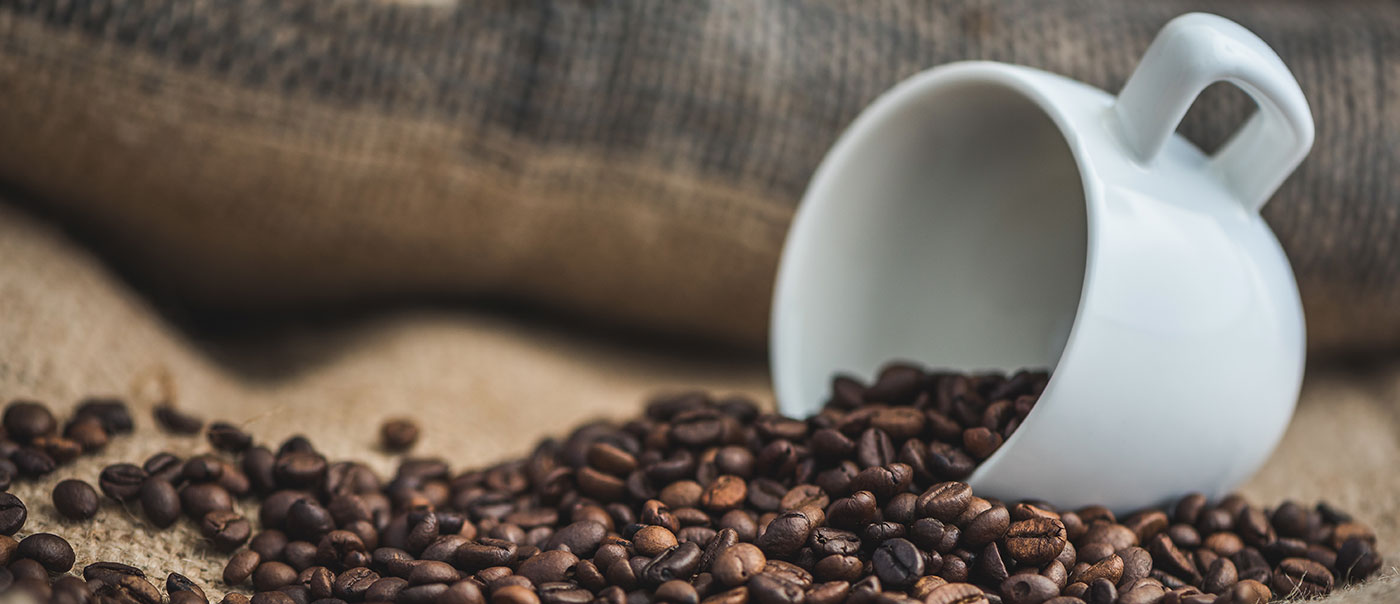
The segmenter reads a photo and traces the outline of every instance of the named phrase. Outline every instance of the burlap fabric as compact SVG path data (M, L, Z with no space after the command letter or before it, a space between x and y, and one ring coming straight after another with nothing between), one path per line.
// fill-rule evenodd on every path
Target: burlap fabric
M167 298L203 308L239 311L312 307L320 302L434 297L502 299L761 347L774 268L787 221L816 163L845 124L880 91L924 68L956 59L993 59L1039 66L1116 91L1159 26L1178 13L1204 8L1241 21L1275 46L1303 84L1318 125L1316 150L1265 212L1295 262L1315 350L1367 350L1400 344L1400 131L1393 87L1400 70L1400 5L1394 2L1033 0L921 2L718 0L707 2L461 2L278 0L195 2L183 0L2 0L0 12L0 177L37 195L45 208L85 231L118 266ZM1222 88L1209 94L1184 129L1206 145L1218 143L1250 110L1244 96Z
M12 489L30 505L31 520L21 534L44 530L60 533L75 543L79 566L98 559L126 560L161 578L175 570L196 579L213 597L223 593L221 556L197 543L197 533L186 520L166 532L151 529L138 512L107 500L94 522L58 521L47 494L57 480L74 476L93 482L104 463L141 459L162 449L186 455L210 450L202 438L165 436L156 431L148 415L157 375L168 372L177 388L179 407L201 415L234 420L268 443L298 432L308 434L329 456L364 458L381 472L390 472L393 460L372 450L377 423L389 414L414 412L427 428L417 453L441 455L459 469L526 452L536 439L592 417L623 417L636 413L645 397L656 390L698 386L720 392L746 392L771 405L761 360L737 361L634 346L623 347L552 329L478 314L406 312L374 319L215 340L191 338L178 332L84 251L46 226L0 203L0 385L0 398L37 397L64 411L83 395L102 393L125 395L137 406L138 434L116 439L100 457L85 458L39 483L18 484ZM1376 527L1387 565L1381 577L1359 588L1333 595L1328 602L1400 602L1400 472L1400 366L1392 362L1361 370L1312 369L1300 409L1279 451L1243 491L1257 501L1275 503L1287 497L1309 502L1325 498Z

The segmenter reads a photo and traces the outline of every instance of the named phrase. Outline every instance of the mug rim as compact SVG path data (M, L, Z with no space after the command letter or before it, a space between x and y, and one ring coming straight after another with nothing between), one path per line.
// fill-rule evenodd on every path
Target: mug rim
M915 100L917 94L962 82L990 84L1011 92L1030 102L1052 123L1073 159L1078 172L1085 211L1085 262L1073 319L1063 347L1055 359L1055 367L1078 348L1080 328L1094 273L1099 242L1097 213L1103 208L1102 184L1093 168L1083 141L1073 133L1073 120L1041 89L1046 83L1079 85L1108 97L1106 92L1067 78L1033 68L1001 62L976 60L953 62L922 71L900 82L871 101L846 128L818 164L796 210L781 252L770 313L769 344L769 362L773 389L779 411L789 416L810 415L821 407L792 400L799 388L797 375L780 363L780 317L791 304L796 280L790 261L797 246L804 245L810 229L800 227L815 191L828 189L840 166L848 164L861 149L870 132L889 120L893 114ZM1056 383L1053 368L1041 398L1048 398ZM1037 77L1055 78L1047 82L1030 81ZM1018 436L1013 432L1007 443Z

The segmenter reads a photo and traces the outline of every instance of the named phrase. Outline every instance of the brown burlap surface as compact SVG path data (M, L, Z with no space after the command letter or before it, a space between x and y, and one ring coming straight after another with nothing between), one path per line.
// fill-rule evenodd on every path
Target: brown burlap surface
M1392 1L984 0L869 2L832 0L668 2L269 0L200 3L181 0L0 0L0 178L38 195L46 206L103 244L108 257L164 295L211 308L247 310L414 296L496 297L761 346L773 273L787 221L812 170L839 131L874 95L923 68L958 59L995 59L1038 66L1116 91L1161 24L1188 9L1212 10L1258 31L1296 72L1318 121L1315 151L1264 212L1295 262L1315 350L1363 350L1400 345L1400 105L1393 101L1400 64L1400 5ZM1218 143L1250 109L1242 94L1209 93L1183 129L1199 140Z
M83 458L39 483L18 483L11 489L30 504L31 519L20 535L42 530L62 534L76 545L79 566L100 559L128 561L161 578L175 570L196 579L213 596L223 593L221 556L196 543L197 533L186 520L169 531L152 530L137 511L106 500L94 522L68 522L57 519L47 494L57 480L74 476L92 482L104 464L141 459L162 449L185 455L210 450L203 438L166 436L155 430L148 414L161 373L172 376L180 408L208 417L235 420L266 443L304 432L331 458L361 457L386 474L394 461L372 449L377 425L387 415L411 413L421 418L426 433L415 452L442 456L459 469L526 452L536 439L586 419L633 415L650 392L685 387L748 393L771 405L762 362L693 357L647 348L625 347L529 324L465 312L409 312L331 326L269 333L226 341L192 340L172 327L82 248L11 206L0 203L0 401L32 396L64 410L89 393L126 395L137 408L138 433L116 439L101 456ZM1400 406L1400 365L1392 363L1362 371L1318 370L1310 371L1300 409L1279 451L1243 491L1257 501L1273 504L1288 496L1306 502L1327 499L1375 527L1387 562L1381 578L1331 597L1329 602L1400 602Z

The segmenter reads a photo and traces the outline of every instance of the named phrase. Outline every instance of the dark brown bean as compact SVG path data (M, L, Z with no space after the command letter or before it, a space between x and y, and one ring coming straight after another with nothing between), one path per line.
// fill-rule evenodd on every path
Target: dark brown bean
M87 520L96 515L99 507L99 498L97 492L86 482L75 479L68 479L59 482L52 491L52 500L55 507L62 516L74 520Z

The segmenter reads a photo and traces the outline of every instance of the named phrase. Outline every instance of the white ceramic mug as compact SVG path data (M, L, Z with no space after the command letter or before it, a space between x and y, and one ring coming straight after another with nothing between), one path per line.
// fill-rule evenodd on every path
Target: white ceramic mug
M1314 138L1309 107L1293 77L1276 54L1251 32L1219 16L1192 14L1175 18L1161 31L1118 97L1065 77L1023 67L989 62L954 63L917 74L881 96L852 123L817 169L795 218L783 252L772 313L771 361L779 407L788 415L807 416L824 404L832 375L843 372L869 378L886 360L909 359L937 368L984 369L1051 368L1053 377L1026 422L969 479L979 493L1008 500L1037 497L1066 507L1098 502L1120 511L1161 502L1191 490L1220 496L1252 474L1276 445L1293 411L1304 365L1304 325L1299 297L1289 263L1258 210L1307 153ZM1260 108L1218 152L1208 157L1174 131L1201 90L1223 80L1250 93Z

